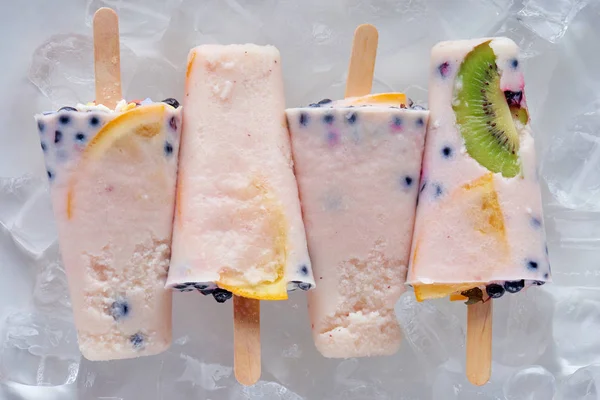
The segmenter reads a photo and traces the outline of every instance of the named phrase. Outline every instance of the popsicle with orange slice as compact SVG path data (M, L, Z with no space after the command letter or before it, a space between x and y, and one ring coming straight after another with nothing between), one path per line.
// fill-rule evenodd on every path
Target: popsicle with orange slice
M120 86L118 21L115 13L109 9L99 9L94 19L96 82L96 101L88 104L69 107L36 116L37 123L49 181L54 212L58 227L60 249L67 275L80 349L84 356L91 360L110 360L157 354L168 348L171 342L171 291L164 288L169 264L182 109L173 98L157 103L147 100L129 103L122 100Z

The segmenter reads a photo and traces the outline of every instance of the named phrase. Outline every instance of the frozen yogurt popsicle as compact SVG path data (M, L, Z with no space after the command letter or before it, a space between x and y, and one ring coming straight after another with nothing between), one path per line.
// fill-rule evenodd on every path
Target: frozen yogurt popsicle
M524 91L524 78L518 56L519 48L508 38L486 38L473 40L440 43L432 48L429 93L430 117L424 156L419 201L414 233L408 283L413 285L418 300L443 297L463 293L471 302L500 297L506 293L515 293L529 285L540 285L551 279L544 233L539 180L536 168L533 134L530 127Z
M394 354L400 345L401 332L394 313L394 305L403 292L410 250L428 111L399 108L406 99L402 94L372 95L333 102L325 100L308 107L288 109L287 114L291 136L294 162L308 242L317 288L307 294L314 341L319 351L326 357L356 357ZM395 107L376 102L400 98Z
M306 290L314 286L295 178L293 174L289 138L286 125L283 85L279 52L274 46L240 45L202 45L190 51L188 61L184 118L174 227L173 252L167 286L183 291L196 289L205 294L212 294L218 302L226 301L233 294L251 299L266 300L286 299L288 290L298 288Z
M57 221L60 247L67 274L80 348L86 358L92 360L110 360L156 354L169 347L171 340L171 291L164 289L169 264L181 119L181 108L174 99L163 102L120 103L114 111L100 105L64 107L58 111L36 116L49 181L54 212Z

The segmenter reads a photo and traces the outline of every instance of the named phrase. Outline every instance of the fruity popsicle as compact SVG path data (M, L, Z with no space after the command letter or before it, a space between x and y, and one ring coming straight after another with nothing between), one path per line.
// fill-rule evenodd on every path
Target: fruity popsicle
M508 38L486 38L473 40L440 43L433 48L430 74L429 103L431 112L423 164L419 201L414 233L408 283L414 287L417 299L422 300L460 294L469 298L469 303L500 297L505 293L515 293L530 285L540 285L550 280L550 269L545 242L539 181L536 169L534 144L524 92L524 81L516 44Z
M109 360L156 354L169 347L171 340L171 292L164 289L169 263L181 119L181 108L174 99L158 103L147 100L140 103L121 101L114 110L95 104L64 107L58 111L36 116L37 123L49 181L54 212L57 221L61 254L66 269L81 353L89 360Z
M181 158L174 225L173 252L167 285L177 290L197 290L222 302L234 295L257 300L278 300L287 298L287 291L297 288L307 290L314 285L295 179L293 174L289 138L286 127L283 85L279 52L273 46L241 45L202 45L190 51L188 61Z
M394 314L394 305L404 290L417 195L426 126L429 112L424 110L400 109L407 102L403 94L393 93L346 99L332 103L326 100L305 108L288 109L287 113L292 142L293 154L310 254L318 287L307 294L314 341L319 351L326 357L356 357L394 354L400 345L401 331Z

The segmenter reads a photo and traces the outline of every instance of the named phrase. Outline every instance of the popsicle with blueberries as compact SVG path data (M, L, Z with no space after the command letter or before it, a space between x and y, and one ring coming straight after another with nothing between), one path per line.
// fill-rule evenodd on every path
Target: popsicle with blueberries
M111 9L100 9L93 20L96 51L96 102L69 107L35 116L49 181L53 208L58 227L60 249L67 275L80 349L86 358L92 360L107 360L129 358L160 353L171 344L171 291L164 288L169 264L177 169L182 116L182 109L174 98L162 102L142 101L128 102L121 100L118 58L119 54L117 17Z
M472 40L439 43L432 49L429 88L429 106L431 112L424 156L408 281L413 286L418 300L447 297L466 299L470 311L480 309L487 320L491 320L491 299L518 292L529 286L542 284L550 280L550 268L544 234L540 185L536 167L534 143L524 91L524 77L518 57L519 47L508 38L485 38Z
M362 25L356 30L347 88L348 98L336 101L324 100L306 107L286 110L291 137L293 156L311 259L317 287L307 294L314 343L323 356L341 358L387 355L395 353L400 346L401 330L394 313L394 305L404 291L418 188L425 133L429 112L417 106L411 108L405 95L400 93L370 94L377 43L377 32L372 25ZM360 74L355 69L365 69Z

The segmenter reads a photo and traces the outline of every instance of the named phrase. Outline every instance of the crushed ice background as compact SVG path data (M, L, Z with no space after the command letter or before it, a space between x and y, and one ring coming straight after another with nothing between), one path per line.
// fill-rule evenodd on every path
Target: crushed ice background
M87 0L33 0L3 2L0 49L2 59L0 128L0 399L285 399L412 400L431 399L585 400L600 399L600 53L600 1L587 0L325 0ZM78 352L64 270L61 264L41 153L32 114L93 98L91 15L100 6L114 7L120 14L123 89L126 97L181 98L187 50L197 44L247 42L276 45L282 53L288 106L297 106L324 98L342 97L353 30L360 23L371 22L381 30L373 91L404 90L418 103L426 104L429 48L438 40L500 35L509 36L521 46L528 101L535 131L544 186L545 219L555 283L495 301L493 374L490 384L477 389L464 378L465 306L440 300L417 305L411 292L401 297L396 309L406 335L400 352L391 358L332 360L321 358L312 343L304 293L294 293L288 302L263 302L263 379L251 389L238 386L232 372L232 336L231 303L222 305L194 293L174 295L174 342L169 351L154 357L103 363L87 362Z

